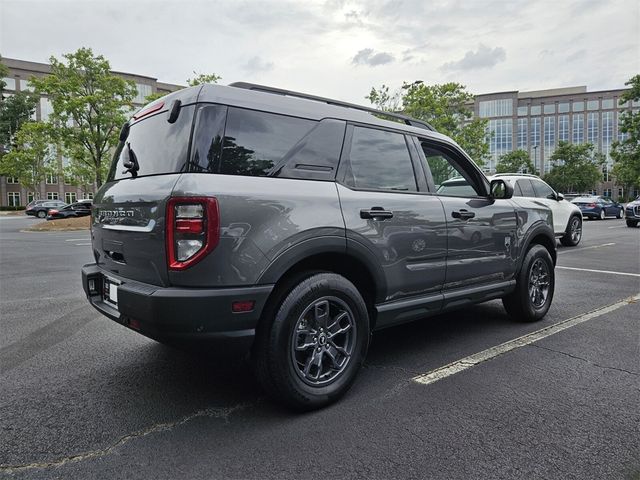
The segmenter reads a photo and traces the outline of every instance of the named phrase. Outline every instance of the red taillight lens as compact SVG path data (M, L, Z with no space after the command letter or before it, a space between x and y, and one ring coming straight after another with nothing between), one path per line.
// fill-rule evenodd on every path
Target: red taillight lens
M215 248L219 241L219 212L217 200L213 197L175 197L170 199L167 205L167 223L166 236L168 263L170 270L183 270L198 262Z
M59 213L59 211L54 209L50 209L48 212L49 215L51 215Z
M251 300L249 301L236 301L232 302L232 312L236 313L240 313L253 311L255 305L255 301Z
M595 203L591 203L586 206L589 208L595 208L596 206L596 204Z

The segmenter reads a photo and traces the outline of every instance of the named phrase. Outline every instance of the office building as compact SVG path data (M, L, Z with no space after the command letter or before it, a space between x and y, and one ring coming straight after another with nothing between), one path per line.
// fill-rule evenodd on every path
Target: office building
M603 181L591 193L610 196L614 199L638 194L636 185L634 192L624 192L622 186L616 185L611 174L613 163L610 153L613 141L625 139L618 126L621 113L626 110L640 108L640 102L627 102L623 105L619 104L620 96L627 90L623 89L588 92L584 86L525 92L513 91L476 95L473 107L475 115L488 120L488 131L493 133L489 141L490 156L484 167L486 173L494 173L499 156L519 148L528 152L541 176L549 172L553 166L550 158L561 140L575 144L592 143L596 151L605 155L606 161L603 170Z

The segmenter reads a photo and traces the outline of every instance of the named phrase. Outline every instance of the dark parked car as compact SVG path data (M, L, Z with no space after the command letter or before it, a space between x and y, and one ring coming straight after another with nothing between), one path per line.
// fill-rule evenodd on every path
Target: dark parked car
M123 126L108 179L95 195L91 227L94 261L82 267L83 287L90 303L108 318L158 341L186 345L201 341L211 352L235 348L249 354L258 380L270 395L297 409L311 410L334 402L349 389L364 361L372 331L500 297L515 321L537 321L545 316L553 299L556 246L550 209L527 199L512 201L513 188L501 178L490 181L455 142L415 119L332 100L250 84L204 85L176 91L146 106ZM464 177L469 190L438 195L435 187L454 177Z
M613 216L617 218L622 218L624 209L620 203L614 201L607 197L601 196L584 196L573 199L572 203L576 204L581 210L583 217L602 220L609 216Z
M47 214L50 209L59 209L67 205L65 202L58 200L50 200L42 201L38 200L30 203L27 207L25 211L27 215L35 216L39 218L45 218Z
M640 195L634 201L630 202L626 205L625 211L625 215L626 223L628 227L636 227L640 222Z
M64 206L63 208L57 209L52 209L48 211L47 220L52 220L65 218L86 216L90 215L91 211L91 205L92 205L90 201L83 201Z

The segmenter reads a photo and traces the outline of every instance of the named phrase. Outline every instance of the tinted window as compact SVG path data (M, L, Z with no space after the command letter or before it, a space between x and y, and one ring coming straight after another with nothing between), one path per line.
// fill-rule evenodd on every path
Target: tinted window
M417 191L415 177L411 160L404 136L400 134L368 128L354 127L345 183L356 188L407 191Z
M554 190L549 186L545 183L539 180L532 180L536 194L537 198L549 198L554 196Z
M202 172L217 173L220 167L220 163L222 151L222 141L227 111L227 107L218 105L207 105L198 109L196 123L196 129L193 137L191 159L188 170L191 172Z
M122 173L125 169L124 162L130 157L132 152L139 164L138 176L168 173L176 173L184 171L186 167L188 145L194 110L193 106L181 107L179 116L174 124L167 121L168 113L164 112L142 119L132 124L126 140L118 145L109 175L109 180L131 178L131 173Z
M220 165L218 172L223 174L261 176L269 174L274 166L304 137L313 129L317 122L309 120L267 113L234 108L229 108L227 117L225 134Z
M428 169L430 170L436 189L436 194L448 196L461 196L466 197L479 195L469 175L449 153L442 148L427 141L419 140L426 160Z
M534 197L537 195L536 194L530 180L528 179L520 179L516 182L520 189L523 197Z
M521 188L518 182L515 182L514 189L514 196L522 197L523 195Z

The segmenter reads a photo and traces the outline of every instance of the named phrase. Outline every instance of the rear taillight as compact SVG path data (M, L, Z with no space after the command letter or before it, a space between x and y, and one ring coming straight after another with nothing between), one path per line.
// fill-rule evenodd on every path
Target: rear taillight
M586 206L589 208L595 208L596 206L596 204L595 203L591 203Z
M51 209L47 211L49 215L58 214L59 212L59 211L55 209Z
M199 261L216 247L219 241L219 228L220 224L218 204L216 198L210 197L174 197L169 200L167 207L167 227L166 232L168 265L171 270L183 270L191 266Z

